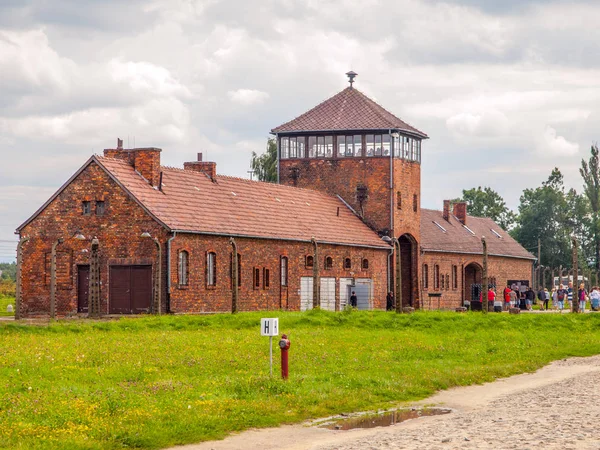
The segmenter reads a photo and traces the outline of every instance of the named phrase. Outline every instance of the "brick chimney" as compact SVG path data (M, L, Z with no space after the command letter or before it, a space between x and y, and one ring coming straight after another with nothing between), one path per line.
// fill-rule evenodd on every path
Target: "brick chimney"
M443 219L447 221L449 221L450 207L450 200L444 200L443 203Z
M152 147L146 148L122 149L123 141L119 138L117 144L117 149L104 149L104 157L119 159L126 161L143 177L154 187L158 189L160 182L160 175L161 171L160 158L161 149Z
M453 213L457 218L463 225L466 225L467 219L467 213L466 202L458 202L453 205Z
M184 169L187 170L200 172L204 173L211 178L212 181L215 181L217 173L216 170L216 162L206 162L202 161L202 153L198 153L197 158L199 159L196 161L188 162L184 162Z

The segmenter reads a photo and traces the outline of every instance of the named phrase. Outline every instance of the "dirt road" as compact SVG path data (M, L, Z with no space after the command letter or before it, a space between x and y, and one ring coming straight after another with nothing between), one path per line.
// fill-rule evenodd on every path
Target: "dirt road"
M304 425L288 426L273 429L251 430L220 441L177 447L178 450L237 450L241 449L280 450L312 450L421 449L557 449L600 449L600 355L588 358L573 358L555 362L532 374L518 375L483 385L457 388L441 392L416 405L438 405L455 409L452 414L419 418L384 428L332 431Z

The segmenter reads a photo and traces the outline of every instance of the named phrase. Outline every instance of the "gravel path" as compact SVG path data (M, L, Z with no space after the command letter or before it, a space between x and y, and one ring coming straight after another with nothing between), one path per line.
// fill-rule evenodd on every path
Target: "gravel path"
M313 450L448 449L600 449L600 355L589 358L573 358L555 362L533 374L524 374L482 385L457 388L441 392L418 404L447 406L455 410L447 415L424 417L388 427L363 430L333 431L299 425L273 429L248 431L222 441L179 447L186 450L281 449L294 450L309 449Z

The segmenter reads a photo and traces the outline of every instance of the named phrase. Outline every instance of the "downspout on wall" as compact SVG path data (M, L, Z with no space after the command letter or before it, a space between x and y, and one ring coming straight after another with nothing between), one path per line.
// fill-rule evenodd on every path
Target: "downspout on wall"
M167 280L167 291L166 308L166 312L169 313L171 312L170 308L171 302L170 295L171 297L171 243L175 238L178 232L174 231L172 236L168 239L167 244L167 265L166 263L167 268L166 272Z
M394 161L394 157L393 159L395 149L394 148L391 129L388 130L390 145L390 185L389 183L390 191L390 232L391 236L389 237L394 237L395 233L394 232L394 181L393 175Z
M275 133L276 147L277 156L276 154L277 161L277 184L280 184L280 149L279 142L278 133Z
M234 238L230 236L230 241L229 241L232 246L233 253L232 256L232 314L238 313L238 295L239 291L238 282L238 273L239 269L238 264L238 250L237 245Z

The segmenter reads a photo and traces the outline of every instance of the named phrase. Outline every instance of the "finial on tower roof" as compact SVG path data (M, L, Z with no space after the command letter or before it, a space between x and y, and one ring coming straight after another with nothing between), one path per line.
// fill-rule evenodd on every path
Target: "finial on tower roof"
M353 71L350 71L345 74L347 75L349 80L350 86L352 89L352 85L354 81L354 79L358 74Z

